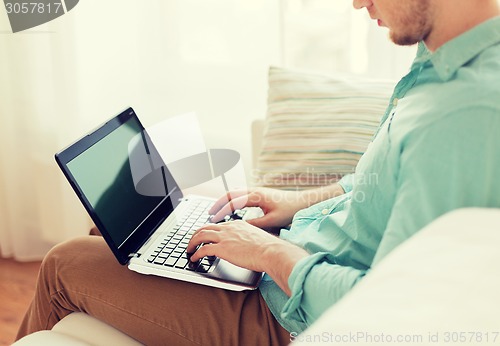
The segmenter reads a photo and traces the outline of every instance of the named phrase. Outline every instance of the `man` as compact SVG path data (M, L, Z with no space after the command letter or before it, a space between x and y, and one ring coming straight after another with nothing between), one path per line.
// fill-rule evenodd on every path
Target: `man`
M499 7L496 0L354 0L355 9L366 8L379 25L389 27L391 39L398 44L419 44L418 53L409 73L398 83L374 140L358 164L355 175L345 177L337 184L317 190L301 192L280 192L263 189L232 193L232 204L238 207L261 206L266 216L247 222L233 222L205 226L193 236L188 249L194 261L208 255L216 255L238 265L267 273L258 292L232 292L155 277L140 276L117 265L100 237L78 239L55 247L44 260L35 298L19 331L19 336L49 327L72 311L84 311L114 326L146 344L211 344L216 345L243 344L248 345L285 344L290 340L289 332L300 333L347 292L373 267L397 246L440 215L461 207L500 207L500 159L500 26ZM213 208L214 220L221 219L230 209L223 197ZM282 229L279 238L263 230L285 227L291 223L290 229ZM362 201L355 198L360 192L366 197Z

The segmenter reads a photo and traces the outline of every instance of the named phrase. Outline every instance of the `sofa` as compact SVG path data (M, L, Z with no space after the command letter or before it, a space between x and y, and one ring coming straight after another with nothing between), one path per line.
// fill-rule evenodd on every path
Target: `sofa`
M351 291L302 334L290 334L290 342L294 345L345 345L402 344L435 345L447 344L472 345L500 343L500 277L497 263L500 263L500 209L461 209L444 215L427 226L392 252L366 275ZM275 188L296 189L309 188L329 183L353 171L357 161L368 146L395 82L340 75L328 76L272 67L269 72L269 99L266 119L254 121L252 126L253 184ZM20 340L14 345L138 345L139 343L121 332L83 313L73 313L62 320L50 331L37 332Z
M500 257L500 209L460 209L445 215L434 221L391 253L339 302L331 308L303 334L293 337L295 345L377 345L381 344L414 345L476 345L500 343L500 278L498 264Z
M500 343L500 278L498 266L500 259L500 209L462 209L443 216L430 224L390 254L339 302L331 308L302 335L291 334L292 345L377 345L381 344L414 345L475 345ZM141 345L134 340L106 324L83 313L74 313L63 319L50 331L43 331L28 336L16 342L15 346L32 345Z

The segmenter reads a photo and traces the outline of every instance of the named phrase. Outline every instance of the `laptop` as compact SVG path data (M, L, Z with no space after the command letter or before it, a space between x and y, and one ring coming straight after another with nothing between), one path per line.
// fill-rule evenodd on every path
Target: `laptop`
M59 166L119 263L138 273L153 275L236 291L257 289L263 274L236 266L222 259L214 257L207 257L196 263L190 262L185 250L193 232L211 220L208 211L215 201L211 198L193 195L184 196L180 188L132 108L128 108L57 154L55 158Z

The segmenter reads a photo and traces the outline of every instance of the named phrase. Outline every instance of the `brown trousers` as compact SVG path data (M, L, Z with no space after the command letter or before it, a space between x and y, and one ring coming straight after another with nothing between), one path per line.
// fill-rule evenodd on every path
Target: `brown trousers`
M65 316L76 311L82 311L118 329L144 344L154 345L287 345L290 340L290 334L275 320L258 290L254 291L235 292L153 276L143 275L133 272L118 263L101 237L89 236L68 241L53 248L43 261L38 280L35 297L26 314L18 333L18 338L40 330L50 329Z

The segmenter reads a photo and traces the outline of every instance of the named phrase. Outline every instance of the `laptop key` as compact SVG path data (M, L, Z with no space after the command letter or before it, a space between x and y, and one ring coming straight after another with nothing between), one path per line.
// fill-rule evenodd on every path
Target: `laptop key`
M164 265L167 266L171 266L172 268L175 264L177 260L178 259L174 257L170 257L165 261Z
M184 268L188 263L188 262L187 258L179 258L179 259L175 265L176 268Z
M215 262L208 260L210 259L204 258L201 262L201 264L206 266L209 267Z
M216 257L207 257L195 263L189 261L189 256L185 251L192 235L198 228L206 223L209 219L209 215L204 206L191 209L191 215L180 220L171 232L161 240L160 246L154 251L148 259L148 262L152 263L161 264L165 266L173 267L202 273L206 273L210 271L212 266L215 261Z
M200 264L196 269L195 271L201 273L208 273L210 269L210 267L208 266L206 266L202 264Z
M165 259L164 258L158 258L153 262L154 264L163 265L165 261Z
M176 247L177 245L178 243L179 245L180 240L177 240L173 239L167 244L167 248L168 246L172 246Z

